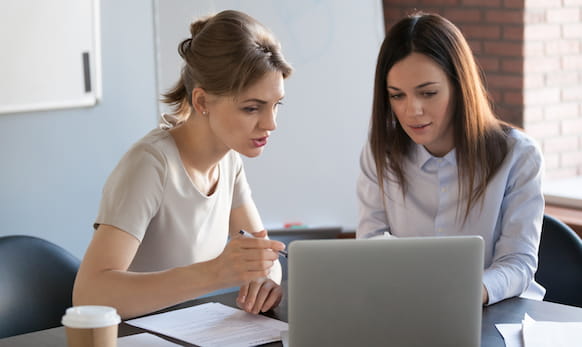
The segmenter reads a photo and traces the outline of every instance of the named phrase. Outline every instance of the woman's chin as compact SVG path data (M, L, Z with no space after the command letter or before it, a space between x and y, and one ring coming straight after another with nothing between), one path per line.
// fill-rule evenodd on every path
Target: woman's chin
M260 148L247 149L245 150L239 151L237 150L238 153L244 156L249 158L253 158L257 157L261 155L263 151L263 149L262 147Z

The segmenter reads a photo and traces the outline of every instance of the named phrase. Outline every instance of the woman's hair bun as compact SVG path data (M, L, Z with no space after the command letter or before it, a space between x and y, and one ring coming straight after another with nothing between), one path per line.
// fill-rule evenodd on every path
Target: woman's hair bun
M204 28L211 18L211 16L207 16L202 18L195 21L190 24L190 29L191 37L193 38L204 29Z

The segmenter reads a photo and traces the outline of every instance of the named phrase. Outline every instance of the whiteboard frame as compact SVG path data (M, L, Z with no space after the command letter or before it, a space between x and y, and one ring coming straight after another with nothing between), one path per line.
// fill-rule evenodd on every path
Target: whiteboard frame
M5 2L0 7L0 11L4 12L5 19L11 17L0 26L0 39L6 52L15 52L10 61L9 54L0 56L0 71L5 68L0 85L0 114L7 114L95 106L102 98L102 94L100 0L53 0L49 2L42 0L20 0L16 2ZM42 42L28 42L27 39L42 30L42 37L50 33L52 17L48 14L42 15L42 6L50 6L62 12L66 23L51 34L58 38L59 34L58 30L64 27L74 33L90 33L88 37L79 38L85 43L80 47L67 47L57 47L51 50L44 50L37 56L29 56L25 53L31 48L22 45L47 44ZM59 70L49 72L52 77L33 73L25 73L31 65L38 70L44 68L40 66L51 52L57 60L60 54L72 54L70 48L78 49L78 60L82 62L82 52L89 52L89 67L86 73L82 63L75 68L83 73L80 77L78 73L71 77L80 85L74 86L74 93L67 90L67 78L57 78L66 75L75 69L69 66L59 66ZM32 22L29 33L13 29L14 23L27 20ZM78 90L85 80L82 76L89 73L91 91ZM20 73L7 77L7 69L12 69ZM71 26L80 22L89 26L80 28ZM83 14L75 10L80 8L86 9ZM23 62L22 66L14 64L15 60Z

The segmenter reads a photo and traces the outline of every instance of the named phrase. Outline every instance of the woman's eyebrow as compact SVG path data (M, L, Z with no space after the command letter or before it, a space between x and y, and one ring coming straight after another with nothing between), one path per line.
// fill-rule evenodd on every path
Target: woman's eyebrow
M432 81L428 81L430 82L426 82L419 84L421 85L416 86L415 89L419 89L430 85L437 84L440 82ZM396 91L400 91L402 90L397 87L388 85L388 89L392 89Z
M266 104L267 102L267 101L256 98L250 98L248 99L240 101L244 103L249 102L256 102L262 104Z
M419 85L415 87L415 89L419 89L430 85L437 84L438 84L438 82L428 81L430 82L426 82Z
M248 99L242 100L241 103L252 102L260 103L261 104L266 104L270 102L268 101L257 98L250 98ZM285 97L282 97L276 101L279 102L283 100L284 98Z

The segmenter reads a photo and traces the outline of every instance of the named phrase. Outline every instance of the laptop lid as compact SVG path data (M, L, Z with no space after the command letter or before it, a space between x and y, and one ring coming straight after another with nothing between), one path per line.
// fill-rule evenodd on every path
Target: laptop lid
M294 241L289 248L288 310L289 332L289 343L291 347L303 346L480 346L482 305L483 239L478 236L462 236L458 237L444 237L400 238L357 240L316 240Z
M283 242L288 247L290 243L297 240L318 239L338 239L342 231L342 227L311 227L307 228L299 228L277 229L269 229L269 239L276 240ZM288 268L287 258L282 257L278 258L282 269L282 280L287 280L288 278L287 272Z

